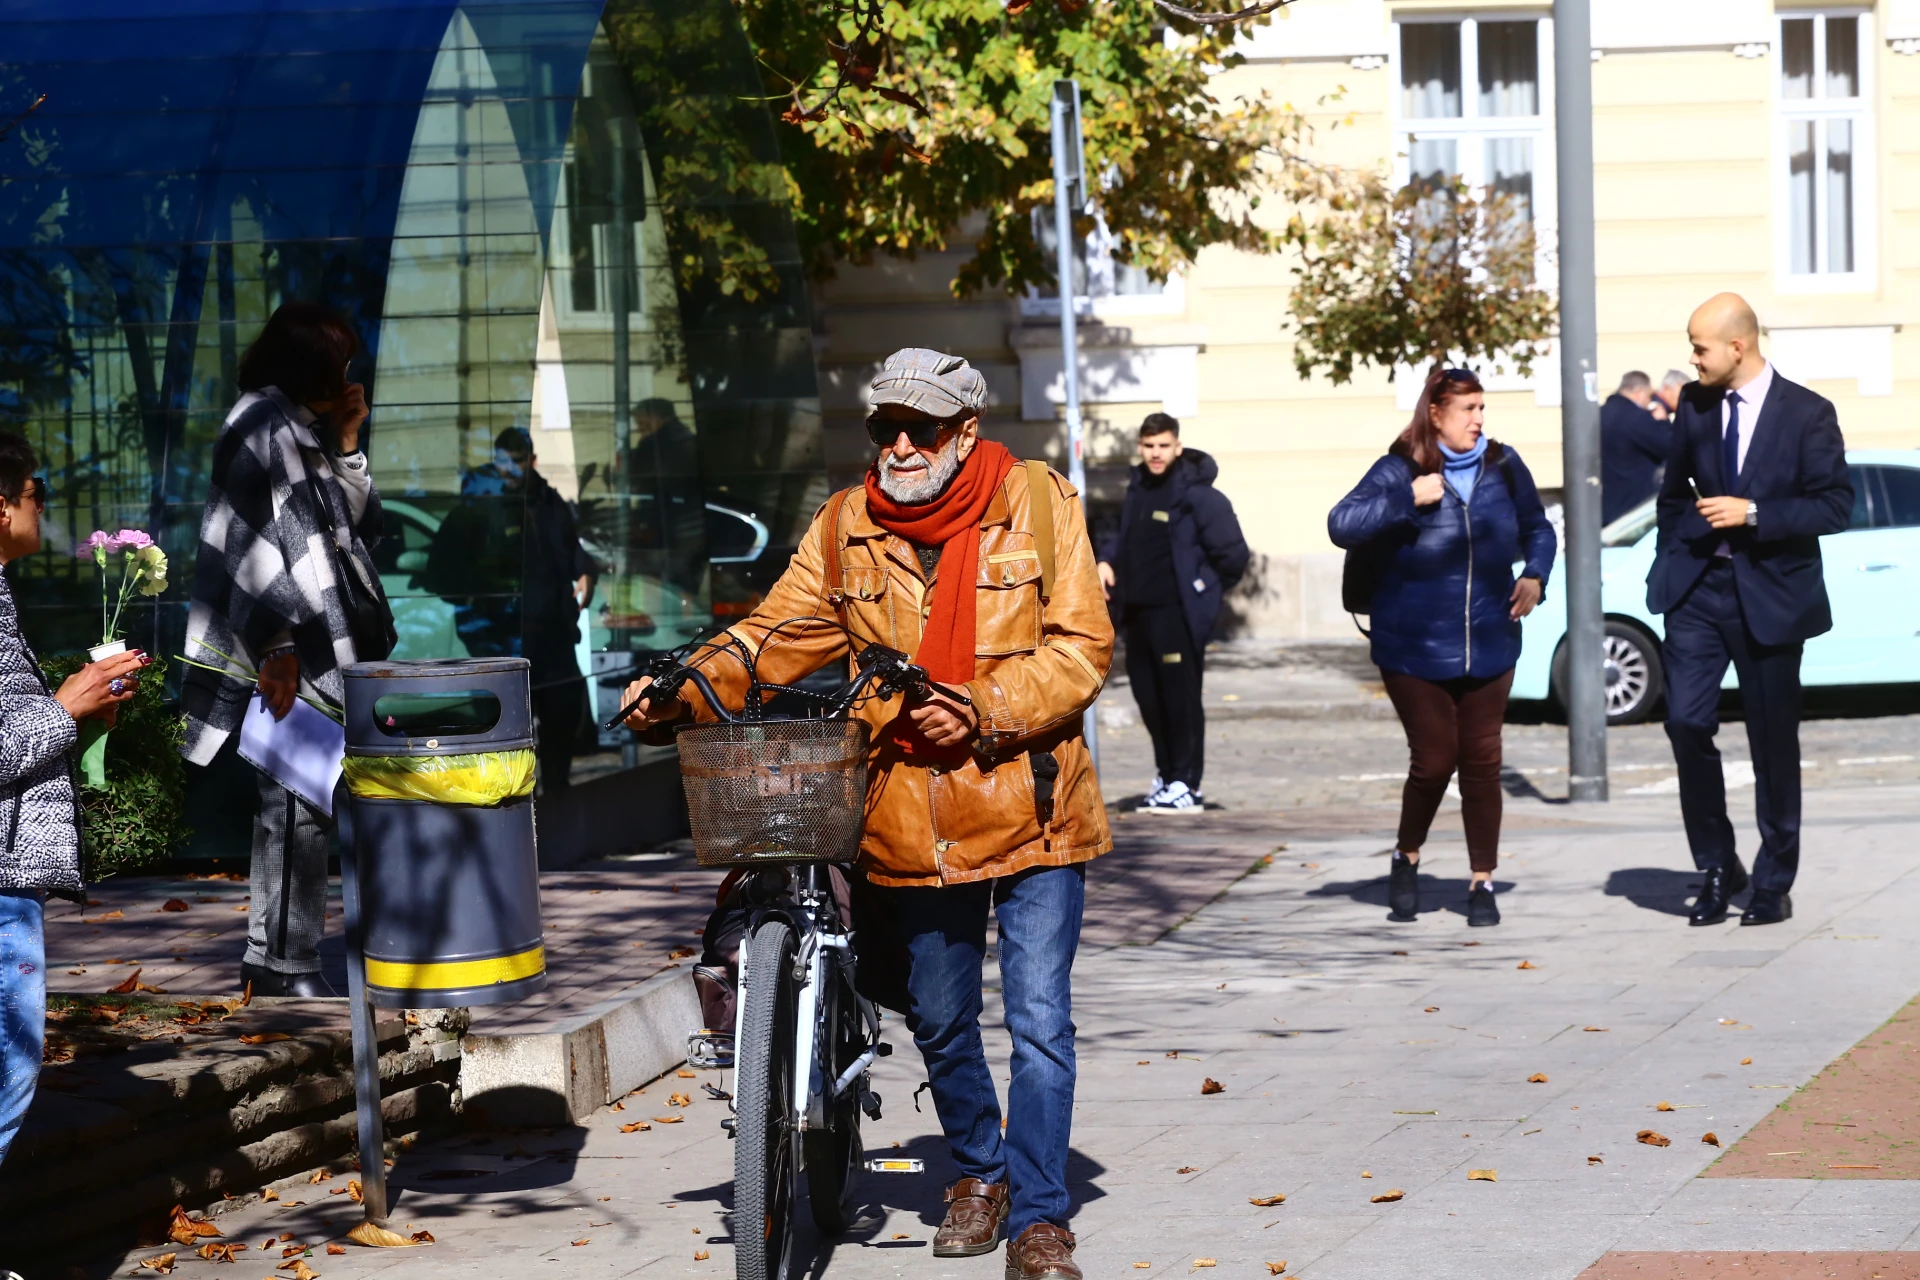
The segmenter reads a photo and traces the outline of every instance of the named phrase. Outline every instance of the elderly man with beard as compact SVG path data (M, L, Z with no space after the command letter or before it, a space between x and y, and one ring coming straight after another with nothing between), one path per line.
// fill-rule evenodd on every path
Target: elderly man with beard
M872 386L868 430L878 452L863 485L833 495L814 520L790 566L757 612L730 630L756 654L761 680L788 683L874 643L912 653L938 686L923 702L869 702L858 712L874 729L861 868L911 959L907 1024L923 1054L936 1110L962 1177L946 1190L947 1214L934 1242L935 1257L992 1253L1006 1233L1009 1278L1078 1280L1065 1175L1076 1072L1070 981L1084 904L1085 864L1112 845L1081 721L1107 674L1114 640L1077 492L1043 464L1020 465L1003 446L978 434L986 383L963 358L912 348L890 356ZM1005 1129L979 1026L988 913L996 918L1005 1021L1013 1044ZM747 690L743 664L717 652L697 661L725 703L737 703ZM642 704L628 724L645 729L713 712L678 701ZM772 630L786 619L817 615L823 625ZM643 697L646 680L628 688L628 701Z

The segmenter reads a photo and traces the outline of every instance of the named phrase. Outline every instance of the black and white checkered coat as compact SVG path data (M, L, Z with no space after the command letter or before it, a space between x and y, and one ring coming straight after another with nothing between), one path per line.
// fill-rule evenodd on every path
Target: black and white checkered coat
M344 698L341 668L357 659L335 566L354 556L367 584L377 592L380 580L367 548L378 541L381 519L378 496L369 489L366 506L356 524L345 492L311 426L315 416L271 387L244 395L231 411L216 441L196 563L185 654L195 661L223 665L215 650L257 670L270 642L289 636L295 648L304 692L339 706ZM207 764L243 720L252 684L190 667L182 691L187 723L183 753L190 762ZM322 539L335 537L343 554L330 554Z
M22 636L10 586L0 574L0 841L0 889L45 889L68 894L81 890L79 838L69 756L77 738L77 723L46 688L33 653Z

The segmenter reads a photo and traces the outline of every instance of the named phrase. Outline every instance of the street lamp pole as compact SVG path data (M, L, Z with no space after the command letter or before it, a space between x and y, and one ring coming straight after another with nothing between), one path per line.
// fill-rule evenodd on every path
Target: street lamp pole
M1051 118L1052 163L1055 193L1055 256L1060 309L1060 324L1066 421L1068 437L1068 478L1085 503L1084 427L1081 414L1078 379L1072 220L1086 205L1086 184L1077 81L1056 80L1053 87ZM1085 712L1083 730L1092 763L1097 773L1099 762L1098 724L1092 707Z
M1566 595L1570 798L1575 801L1604 801L1608 798L1605 681L1600 542L1601 504L1590 0L1555 0L1553 8L1556 100L1559 292Z

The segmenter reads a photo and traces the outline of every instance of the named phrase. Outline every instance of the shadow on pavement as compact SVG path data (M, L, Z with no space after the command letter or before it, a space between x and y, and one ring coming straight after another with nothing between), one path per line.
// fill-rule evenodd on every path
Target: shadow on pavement
M1623 897L1642 909L1677 916L1689 915L1691 900L1703 885L1699 870L1650 867L1617 869L1610 874L1604 888L1605 895Z
M1450 877L1430 875L1423 872L1419 877L1422 916L1438 912L1465 916L1471 877ZM1359 881L1333 881L1307 891L1307 898L1326 898L1345 897L1360 903L1377 906L1384 911L1388 904L1388 877L1381 876ZM1512 890L1514 883L1496 878L1493 882L1496 894L1503 894Z

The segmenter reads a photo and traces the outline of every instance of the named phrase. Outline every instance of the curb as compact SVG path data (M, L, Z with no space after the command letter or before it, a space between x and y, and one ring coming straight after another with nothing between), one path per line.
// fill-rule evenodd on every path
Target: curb
M702 1026L700 1008L690 972L675 969L657 975L574 1016L535 1029L497 1034L469 1033L462 1041L461 1084L466 1114L480 1122L497 1127L540 1127L572 1124L686 1060L686 1035Z

